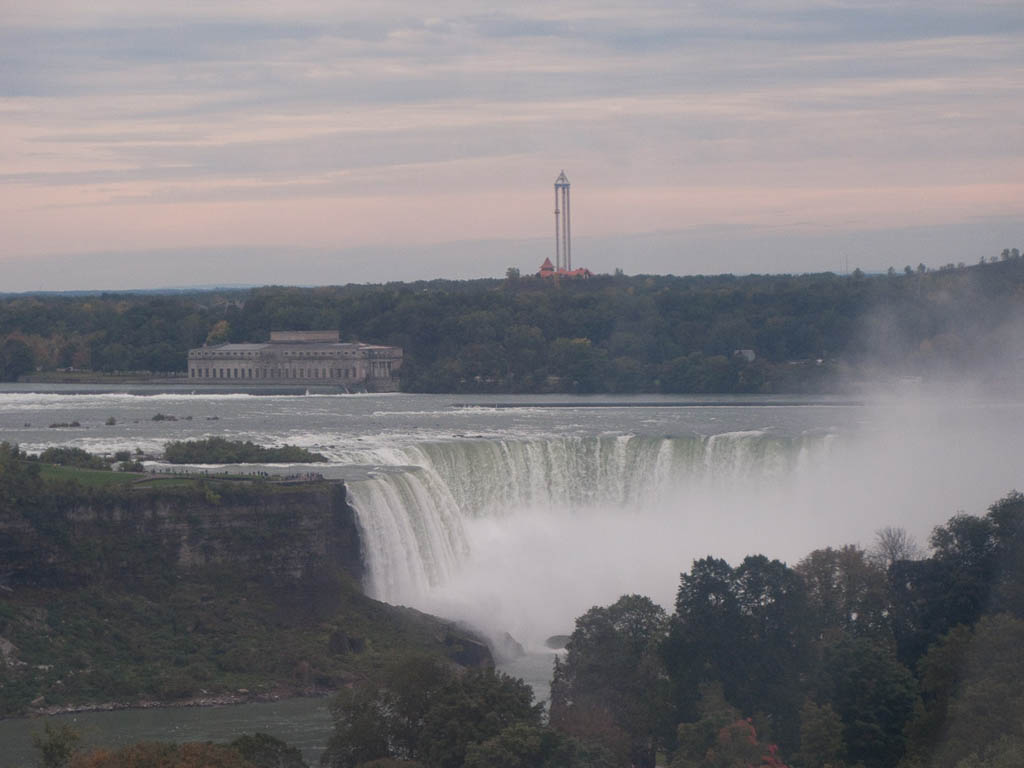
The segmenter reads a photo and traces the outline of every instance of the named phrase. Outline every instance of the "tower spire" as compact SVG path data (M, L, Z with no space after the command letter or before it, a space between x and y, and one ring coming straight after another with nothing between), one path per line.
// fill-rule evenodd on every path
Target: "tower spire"
M555 264L556 270L562 269L571 270L571 236L570 213L570 183L563 169L554 182L555 202L555 233L556 255Z

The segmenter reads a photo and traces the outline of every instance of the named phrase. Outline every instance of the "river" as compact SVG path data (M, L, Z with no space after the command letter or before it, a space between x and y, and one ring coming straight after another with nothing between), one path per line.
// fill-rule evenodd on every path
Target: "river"
M1019 435L1024 433L1024 404L911 393L867 399L760 397L480 397L396 394L287 396L155 390L132 394L9 385L0 390L0 437L34 453L52 445L74 445L97 453L139 449L156 456L166 441L218 436L270 445L295 444L324 453L331 461L316 471L346 480L363 535L368 593L380 599L470 622L495 638L509 634L527 649L527 657L506 662L508 671L525 677L543 698L552 663L545 637L571 632L573 619L590 607L632 592L647 594L671 611L679 575L695 558L713 554L734 562L756 551L794 563L817 546L870 543L877 528L900 525L924 543L931 528L960 510L977 514L1020 483ZM161 738L226 738L242 721L233 714L169 709L158 719L170 728ZM291 742L306 738L310 702L234 707L231 712L266 712L277 724L272 732ZM96 722L121 722L111 732L143 735L145 713L96 713ZM154 460L148 467L160 471L173 469ZM278 466L278 473L307 469Z

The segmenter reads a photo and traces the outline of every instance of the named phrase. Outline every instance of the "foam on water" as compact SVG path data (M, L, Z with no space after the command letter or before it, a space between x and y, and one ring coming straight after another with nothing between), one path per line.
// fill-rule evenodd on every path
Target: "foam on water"
M523 642L540 644L547 635L565 631L572 618L599 601L613 600L624 591L642 591L670 602L680 572L696 550L692 539L699 528L703 547L712 543L706 529L731 529L750 510L744 503L753 494L788 494L800 475L827 461L830 442L821 434L792 439L771 436L760 430L685 437L623 435L536 440L460 440L374 450L366 454L383 464L415 465L417 471L381 474L349 484L351 499L359 517L368 569L366 589L379 599L461 618L499 634L509 630ZM754 543L749 535L737 535L744 545ZM709 527L709 512L717 519Z
M63 394L0 393L0 437L35 452L53 445L74 445L95 452L142 449L156 455L166 441L221 436L269 445L296 444L327 455L328 466L302 467L347 480L363 532L369 592L379 597L513 634L528 645L572 629L572 620L593 605L610 603L623 593L641 592L671 608L680 572L688 570L693 558L714 555L734 562L755 551L794 562L818 546L869 543L876 528L902 525L923 542L931 528L961 509L976 514L1015 486L1020 487L1019 435L1024 433L1024 406L1018 403L922 402L884 404L871 408L823 405L802 408L702 407L586 408L589 400L568 398L550 410L539 397L527 408L451 407L451 397L408 395L315 395L311 396ZM82 429L48 429L48 423L81 420ZM178 422L151 421L157 411L178 416Z

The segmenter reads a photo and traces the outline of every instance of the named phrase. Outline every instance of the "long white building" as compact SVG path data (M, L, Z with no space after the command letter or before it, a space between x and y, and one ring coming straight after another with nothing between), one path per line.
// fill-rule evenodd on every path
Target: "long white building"
M229 343L192 349L188 353L188 379L204 383L298 383L334 386L349 389L365 389L369 391L397 391L403 352L401 348L357 343L341 343L338 331L275 331L267 343Z

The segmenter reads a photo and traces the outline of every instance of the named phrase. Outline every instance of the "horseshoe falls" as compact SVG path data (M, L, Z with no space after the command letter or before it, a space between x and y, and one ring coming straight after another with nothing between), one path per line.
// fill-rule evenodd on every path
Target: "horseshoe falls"
M367 567L366 590L374 598L464 620L497 636L507 632L521 642L536 645L549 635L570 631L573 619L593 605L611 602L625 592L642 592L671 607L680 572L688 569L693 558L710 554L740 557L772 539L767 528L784 524L798 526L807 506L800 503L809 483L833 462L837 442L831 433L779 438L761 431L740 431L707 436L591 436L527 440L469 439L414 444L361 457L378 468L368 478L349 482L350 498L359 518ZM777 513L753 523L753 507L768 502Z
M650 398L535 397L506 408L483 396L457 406L444 395L280 396L34 392L0 392L0 433L32 453L59 445L106 453L139 448L157 454L166 442L221 436L271 446L295 443L329 457L319 472L346 481L362 528L368 592L384 600L465 621L498 637L507 631L527 647L539 647L549 635L571 631L574 619L594 605L608 605L624 593L644 593L671 611L681 572L690 570L693 559L712 555L736 564L747 554L761 553L793 564L819 546L870 545L878 528L900 525L924 545L932 529L960 511L976 515L1014 488L1024 490L1021 436L1024 432L1024 401L982 399L960 391L938 396L895 396L858 405L818 399L757 397L684 404ZM52 429L50 423L81 421L83 429ZM178 415L177 421L153 421L156 411ZM287 473L309 469L300 465L275 469Z

